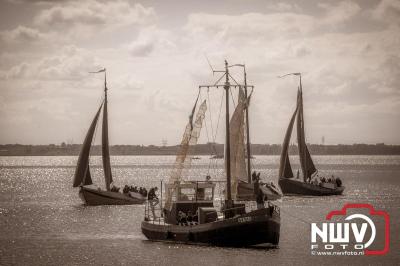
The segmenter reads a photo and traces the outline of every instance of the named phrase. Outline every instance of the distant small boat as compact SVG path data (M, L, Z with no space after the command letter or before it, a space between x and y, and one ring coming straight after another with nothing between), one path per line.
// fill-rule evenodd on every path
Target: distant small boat
M301 73L293 73L291 74L300 76L300 85L298 91L296 108L292 116L287 129L281 152L279 174L279 184L284 194L294 194L318 196L331 195L340 195L344 191L345 187L341 185L341 182L320 182L318 185L318 181L312 182L310 181L315 177L317 170L314 164L306 144L305 137L303 111L302 86L301 81ZM289 160L288 149L294 122L297 115L297 135L299 155L302 173L303 173L303 180L301 180L298 175L295 179L293 173Z
M104 69L97 72L105 72L104 91L104 100L101 104L89 128L82 146L78 160L72 187L80 187L79 195L85 205L122 205L141 204L145 202L145 198L143 197L128 196L128 195L110 190L110 185L113 181L110 162L108 134L107 96L106 70ZM90 150L98 119L102 108L103 110L102 135L102 157L106 189L105 191L91 186L93 184L90 172L89 164Z

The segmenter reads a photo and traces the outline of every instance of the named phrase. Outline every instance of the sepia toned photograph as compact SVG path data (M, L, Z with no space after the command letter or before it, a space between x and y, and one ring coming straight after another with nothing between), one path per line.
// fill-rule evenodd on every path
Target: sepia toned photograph
M0 0L0 265L208 265L228 266L239 265L400 265L400 55L400 0L224 0L220 1L148 0Z

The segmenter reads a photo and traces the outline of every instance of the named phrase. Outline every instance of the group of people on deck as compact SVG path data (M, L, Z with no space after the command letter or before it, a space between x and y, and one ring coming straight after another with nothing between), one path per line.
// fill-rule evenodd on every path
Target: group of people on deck
M193 215L191 211L190 210L186 213L180 210L178 213L178 219L177 224L183 226L194 225L198 224L198 209L194 215Z
M129 192L133 192L141 194L143 197L147 197L148 192L146 188L142 187L132 186L125 185L123 189L123 193L125 194L129 194Z
M144 187L131 186L125 185L122 191L123 194L131 195L128 193L131 192L137 193L141 195L146 198L148 196L148 192L146 188ZM120 191L120 187L118 187L113 184L111 188L110 189L111 192L115 192L119 193ZM152 189L154 189L153 187Z
M324 183L333 184L338 187L341 187L342 183L341 179L339 177L335 177L333 174L331 177L324 177L320 176L317 174L313 175L315 176L310 177L305 181L308 183L318 186L323 186ZM297 177L299 180L299 169L297 172Z

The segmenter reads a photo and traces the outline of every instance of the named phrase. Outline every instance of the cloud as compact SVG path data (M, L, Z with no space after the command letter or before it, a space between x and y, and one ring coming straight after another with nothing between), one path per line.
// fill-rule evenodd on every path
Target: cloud
M73 1L55 5L41 11L34 19L36 24L43 27L66 26L70 27L78 25L85 26L94 26L111 28L116 27L132 25L144 25L155 22L156 16L154 8L146 8L140 4L137 3L132 6L129 2L119 1L107 1L103 2L92 0L88 1Z
M400 0L382 0L372 12L373 18L377 19L378 20L386 22L390 24L395 24L400 25Z
M274 13L270 14L250 13L235 16L221 15L216 15L200 13L195 13L189 15L185 28L191 35L189 36L201 35L205 35L211 38L225 39L230 42L231 38L245 40L248 42L254 41L251 38L271 40L272 39L278 38L283 35L287 37L301 36L310 32L315 28L315 22L313 18L307 15L291 13Z
M280 12L297 11L301 11L301 8L296 4L281 2L277 2L279 3L268 3L267 5L267 9L274 12Z
M341 23L345 22L351 19L360 12L361 8L360 7L357 3L349 1L343 1L335 5L330 4L326 3L321 3L317 5L326 11L322 23L328 24L334 26Z
M16 49L2 50L0 70L2 92L0 100L4 110L18 101L22 102L4 116L13 122L17 118L33 120L28 124L35 128L36 120L46 112L46 118L60 128L59 137L81 139L85 132L81 125L87 125L97 107L97 99L102 96L102 75L90 75L86 72L105 66L110 90L110 131L115 143L156 143L162 138L167 138L171 144L179 141L180 133L187 121L199 84L212 84L219 77L211 75L204 53L216 69L223 68L223 60L227 59L229 63L246 63L248 82L256 86L250 114L253 122L252 139L255 143L280 143L295 104L298 79L291 77L277 80L276 76L295 71L303 72L304 98L310 142L318 142L323 134L332 142L373 141L360 130L368 132L371 121L383 121L385 132L376 132L374 136L382 141L399 142L399 137L393 134L399 131L400 85L400 27L396 21L394 1L385 1L368 8L360 2L325 2L319 6L297 3L262 4L262 8L248 7L246 12L232 9L227 13L218 14L215 9L207 8L172 11L157 3L153 8L130 2L82 1L70 1L35 5L30 15L35 22L24 29L20 22L12 26L3 37ZM212 100L209 110L218 111L222 90L210 90ZM44 143L51 141L44 131L32 131L32 138L43 135L39 142ZM242 70L231 69L231 73L237 81L242 82ZM53 102L60 102L60 111L52 116ZM65 125L72 125L75 129L64 134ZM40 43L34 46L13 45L19 43ZM9 130L7 140L14 140L13 130ZM43 98L44 102L36 103L30 99ZM23 106L29 106L32 114L25 110ZM170 18L179 12L179 17ZM2 128L13 128L3 124ZM62 121L59 125L55 118Z
M43 40L46 36L45 34L40 32L39 30L23 26L19 25L21 26L19 26L12 30L8 30L0 32L0 36L3 41L7 43L11 43L15 42L26 43L35 42L41 40Z
M95 57L89 52L83 49L69 45L61 48L57 54L45 57L38 61L34 62L23 62L13 67L7 71L0 72L0 77L3 79L23 79L46 80L73 80L80 79L87 74L88 71L99 68L100 66L96 61Z
M141 29L136 39L128 45L128 49L131 55L135 57L144 57L150 55L153 51L164 52L168 50L170 51L176 48L175 44L172 40L171 34L167 31L159 29L154 26Z

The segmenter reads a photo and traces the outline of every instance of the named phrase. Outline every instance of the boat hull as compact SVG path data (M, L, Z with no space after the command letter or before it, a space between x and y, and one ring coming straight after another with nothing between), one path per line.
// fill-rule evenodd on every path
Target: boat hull
M291 194L306 195L317 196L340 195L342 194L345 188L344 186L333 188L335 189L329 188L327 188L299 181L293 180L295 179L284 178L280 178L279 180L279 184L283 193L286 194Z
M150 221L142 221L142 232L149 240L156 241L162 241L183 243L190 244L198 244L220 246L243 247L269 243L275 245L279 244L280 228L280 216L274 207L262 209L250 212L246 214L236 217L203 224L183 226L182 225L160 224Z
M255 200L254 189L254 184L248 183L238 183L237 190L237 200ZM275 188L271 187L272 186L268 184L264 184L259 186L263 194L266 196L267 200L273 201L276 200L280 199L282 196L282 192Z
M79 195L82 200L84 204L91 206L106 205L127 205L142 204L147 200L143 199L139 199L133 198L118 192L105 191L101 190L94 189L82 186L79 191Z

